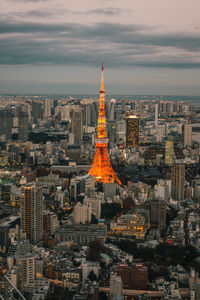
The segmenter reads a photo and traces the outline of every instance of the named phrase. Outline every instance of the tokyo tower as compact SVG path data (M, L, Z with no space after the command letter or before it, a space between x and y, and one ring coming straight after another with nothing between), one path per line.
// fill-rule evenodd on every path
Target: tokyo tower
M116 182L121 185L121 182L115 173L111 165L108 152L108 140L106 130L105 104L105 100L104 79L104 70L103 65L102 63L101 80L101 85L100 94L99 105L98 120L97 131L96 142L95 140L96 145L95 152L92 165L89 171L90 176L94 176L96 181L104 183L111 183Z

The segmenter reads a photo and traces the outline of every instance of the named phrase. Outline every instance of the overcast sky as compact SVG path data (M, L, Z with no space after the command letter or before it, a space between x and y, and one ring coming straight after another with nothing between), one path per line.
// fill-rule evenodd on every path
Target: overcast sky
M105 85L107 94L159 94L200 95L200 0L62 0L0 0L0 93L34 93L97 94L99 89L101 59L104 59L105 71Z

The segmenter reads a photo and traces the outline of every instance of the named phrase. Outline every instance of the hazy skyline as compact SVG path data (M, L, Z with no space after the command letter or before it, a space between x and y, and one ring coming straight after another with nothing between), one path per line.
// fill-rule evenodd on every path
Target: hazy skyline
M154 0L136 0L132 1L124 0L96 0L72 1L68 3L64 0L1 0L0 27L0 93L63 93L67 94L74 93L97 94L99 88L101 59L103 58L105 63L105 86L107 94L163 94L200 95L200 22L199 18L200 4L199 0L170 0L166 1Z

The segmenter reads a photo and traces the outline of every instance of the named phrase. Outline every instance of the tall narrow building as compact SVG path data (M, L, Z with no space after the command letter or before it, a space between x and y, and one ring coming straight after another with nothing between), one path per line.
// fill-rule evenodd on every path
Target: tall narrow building
M43 237L43 205L42 192L42 188L37 186L38 185L31 185L23 187L21 208L22 208L21 214L22 226L23 231L26 233L26 237L29 239L32 244L36 244L41 242Z
M118 184L122 184L121 183L119 179L115 173L111 165L108 152L108 141L106 129L105 105L105 101L104 78L104 71L103 66L102 64L101 81L101 86L99 104L98 122L97 129L97 135L95 143L96 143L95 154L94 156L92 165L89 171L90 176L94 176L96 181L106 183L110 183L117 182Z
M179 201L183 201L184 199L184 193L185 175L185 164L183 163L176 163L173 168L172 179L172 193L173 199Z
M82 114L82 110L79 108L74 108L72 112L72 133L74 136L74 144L78 144L79 146L81 139L82 141L83 135L83 127Z
M139 145L139 118L133 115L131 115L127 117L126 122L126 144L128 148L137 148Z
M28 127L29 124L28 119L28 113L23 111L20 111L18 114L18 139L21 141L27 141L28 139L29 132Z
M171 136L167 137L167 138L165 142L165 164L169 166L172 166L174 161L174 140L172 136Z
M192 125L190 124L185 124L184 127L184 146L191 146L192 144Z

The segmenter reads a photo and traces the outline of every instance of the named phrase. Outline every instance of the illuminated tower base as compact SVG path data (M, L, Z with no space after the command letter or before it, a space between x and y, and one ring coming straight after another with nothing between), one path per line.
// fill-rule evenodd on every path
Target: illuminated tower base
M112 167L109 159L108 148L108 142L106 130L105 106L105 98L104 83L103 66L102 64L101 82L101 86L99 104L98 120L97 131L96 145L95 152L92 165L89 171L90 176L94 176L96 181L106 183L111 183L116 182L120 184L121 184L120 180L119 180Z
M96 143L95 154L94 156L92 165L89 171L90 176L94 176L96 181L106 183L110 183L117 182L118 184L122 184L121 183L119 179L115 173L111 165L109 158L108 150L107 145L108 141L109 140L106 139L102 140L97 140Z

